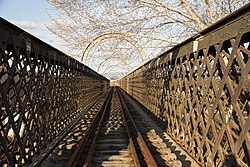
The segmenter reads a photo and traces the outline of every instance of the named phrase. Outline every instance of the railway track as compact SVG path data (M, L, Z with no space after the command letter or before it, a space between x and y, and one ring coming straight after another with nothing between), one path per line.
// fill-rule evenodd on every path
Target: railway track
M169 144L169 140L166 140L164 134L151 118L147 117L145 113L123 92L118 88L112 88L110 92L102 96L98 101L93 104L71 125L72 127L65 131L54 144L55 145L49 147L50 151L45 151L45 156L39 158L29 166L65 166L69 167L74 166L82 166L86 167L91 166L105 166L109 167L114 166L124 167L143 166L173 166L177 167L182 166L199 166L184 152L172 148L179 146Z
M122 108L118 94L115 88L113 92L110 96L105 106L101 117L99 121L95 126L93 130L89 134L84 148L80 148L84 151L76 151L75 154L80 156L72 157L67 166L114 166L127 167L140 166L139 160L132 140L131 139L131 135L127 126L126 120L123 113Z
M128 132L125 127L126 125L126 121L123 117L122 109L117 92L115 89L110 103L110 108L106 112L103 120L100 124L100 130L96 140L92 142L93 146L93 150L88 151L89 158L85 165L88 166L88 163L91 163L91 166L108 166L112 165L121 166L134 166L134 160L133 156L132 149L136 149L129 146L129 141Z

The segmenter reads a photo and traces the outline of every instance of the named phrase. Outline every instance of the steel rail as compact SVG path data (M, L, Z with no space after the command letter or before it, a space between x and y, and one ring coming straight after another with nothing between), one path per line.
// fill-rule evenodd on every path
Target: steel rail
M127 115L130 120L132 124L132 126L135 131L137 135L137 141L139 145L146 162L149 167L153 167L158 166L150 151L143 138L137 126L136 125L136 124L132 117L124 100L123 99L119 89L118 90L118 94L121 100L121 102L123 109L124 113Z
M93 139L89 150L87 156L86 160L83 165L83 167L87 167L90 166L91 162L93 158L93 154L95 150L96 146L97 138L99 134L103 123L104 117L108 109L109 105L111 102L111 100L113 89L112 89L109 97L105 104L105 106L102 113L100 120L98 123L96 130L95 130Z
M119 93L118 94L119 98L119 102L122 107L122 114L124 122L124 124L127 135L129 142L129 147L131 151L134 161L134 165L137 167L140 167L141 165L136 151L135 146L133 141L132 136L129 129L127 121L125 114L124 108L123 106L121 97Z
M81 152L85 146L90 134L94 127L97 122L98 119L103 112L106 106L106 105L110 100L112 92L112 89L111 89L108 95L109 96L106 96L105 100L102 106L97 113L94 118L90 126L84 133L83 136L74 152L71 157L66 166L67 167L71 167L76 165L78 159L81 154Z

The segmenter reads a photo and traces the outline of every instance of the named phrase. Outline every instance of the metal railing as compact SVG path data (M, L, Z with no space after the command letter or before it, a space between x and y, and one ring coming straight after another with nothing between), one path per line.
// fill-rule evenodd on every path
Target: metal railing
M201 32L145 64L118 81L121 87L147 108L158 120L166 128L166 132L175 140L193 157L203 166L212 166L231 165L250 166L250 57L250 4L249 4Z
M38 155L43 148L50 142L75 118L80 114L83 108L109 87L109 80L100 75L86 66L24 31L1 18L0 19L0 80L0 137L0 166L7 165L13 166L20 165L31 162L33 156Z

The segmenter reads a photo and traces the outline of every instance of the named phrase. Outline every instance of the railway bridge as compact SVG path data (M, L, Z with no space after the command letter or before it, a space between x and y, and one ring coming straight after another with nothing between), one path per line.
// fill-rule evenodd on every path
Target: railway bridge
M110 81L83 64L1 18L0 23L0 110L0 166L250 166L250 31L250 4L244 7L162 54L146 63L114 83L117 87L110 87Z

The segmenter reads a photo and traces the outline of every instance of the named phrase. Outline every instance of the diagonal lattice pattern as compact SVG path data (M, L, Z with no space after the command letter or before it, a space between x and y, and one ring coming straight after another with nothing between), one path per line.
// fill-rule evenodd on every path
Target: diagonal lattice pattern
M183 148L203 166L218 166L231 165L250 166L250 59L250 5L246 5L248 6L226 18L192 38L191 38L144 65L139 68L120 80L120 86L145 106L166 129L169 135L173 137Z
M0 166L7 165L13 166L20 165L31 162L32 156L39 154L40 150L44 148L50 142L76 117L81 113L82 109L101 93L108 87L108 80L82 64L27 33L4 20L0 18L0 80L0 110Z

